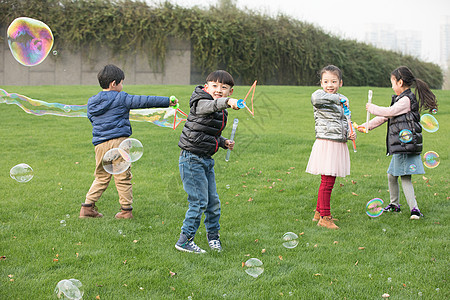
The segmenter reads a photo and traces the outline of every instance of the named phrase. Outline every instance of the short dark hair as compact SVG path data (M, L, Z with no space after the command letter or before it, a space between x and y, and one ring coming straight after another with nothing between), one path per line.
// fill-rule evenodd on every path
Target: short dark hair
M232 87L234 86L234 80L232 76L226 71L222 70L217 70L213 72L212 72L208 75L206 79L206 83L211 81L229 85Z
M320 81L322 78L323 73L328 72L334 73L337 77L338 75L339 80L342 80L342 72L339 68L334 65L328 65L321 70L319 76L320 74Z
M100 86L104 89L110 88L109 87L110 83L115 81L117 85L118 84L125 78L124 72L118 67L112 64L107 64L109 65L104 66L99 72L97 76Z

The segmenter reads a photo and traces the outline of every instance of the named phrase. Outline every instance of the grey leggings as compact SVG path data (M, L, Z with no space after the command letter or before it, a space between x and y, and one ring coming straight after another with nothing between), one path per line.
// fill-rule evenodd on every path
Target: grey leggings
M407 203L411 211L414 208L418 208L414 192L414 188L411 179L411 175L405 175L401 177L402 187ZM390 203L399 206L399 189L398 176L394 176L388 173L388 182L390 194Z

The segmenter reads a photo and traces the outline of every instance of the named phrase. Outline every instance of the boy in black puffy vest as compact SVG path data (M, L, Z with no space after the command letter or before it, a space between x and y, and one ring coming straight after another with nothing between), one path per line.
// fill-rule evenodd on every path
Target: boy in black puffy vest
M179 160L179 167L184 189L188 195L189 206L184 219L180 237L175 246L178 250L187 252L202 253L206 252L194 243L194 238L204 212L205 216L204 222L206 229L208 242L211 249L221 251L222 249L219 237L220 200L216 188L213 154L218 151L219 146L225 149L233 149L235 143L221 136L222 131L226 126L228 113L226 109L230 107L237 110L237 100L229 97L233 92L234 80L228 72L221 70L217 70L208 75L205 86L200 85L196 87L190 99L190 112L180 137L178 145L182 149Z

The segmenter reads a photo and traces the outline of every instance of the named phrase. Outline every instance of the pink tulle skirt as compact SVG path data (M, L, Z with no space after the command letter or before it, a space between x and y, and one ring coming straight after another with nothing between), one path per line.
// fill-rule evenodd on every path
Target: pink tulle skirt
M311 154L306 168L306 172L316 175L327 175L339 177L344 177L350 174L350 158L347 143L338 142L330 140L316 139L316 140L312 148Z

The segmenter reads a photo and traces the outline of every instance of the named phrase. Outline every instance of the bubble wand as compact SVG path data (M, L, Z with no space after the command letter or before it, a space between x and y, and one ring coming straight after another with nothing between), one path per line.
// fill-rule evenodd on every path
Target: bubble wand
M368 127L370 116L369 110L368 112L367 110L366 123L365 133L368 133L369 129L368 131ZM369 90L368 93L368 103L371 104L372 102L372 97L373 93L372 90Z
M239 120L236 117L233 122L233 125L231 134L230 141L234 141L234 139L235 135ZM231 154L231 150L229 149L228 148L227 153L225 158L225 162L226 160L228 163Z
M351 120L351 111L349 110L347 105L345 105L345 103L347 100L346 98L342 98L341 101L342 105L343 103L344 111L344 115L347 116L348 116L348 123L350 130L351 134L353 134L353 128ZM354 153L355 152L357 152L356 148L356 144L355 140L352 140L353 146Z
M245 97L243 99L239 99L237 103L238 108L241 109L246 108L254 118L254 109L253 102L257 81L255 80ZM246 100L250 93L252 91L251 104L252 109L250 110L246 104Z

